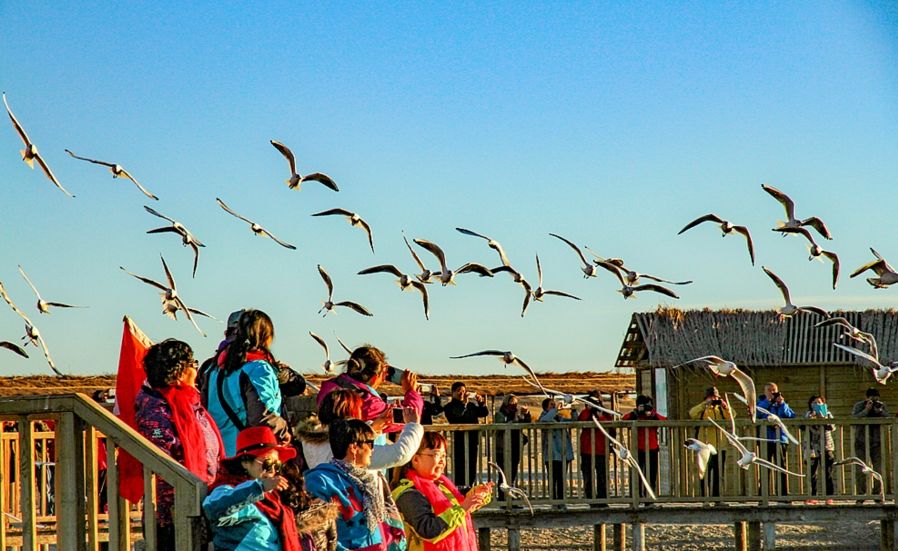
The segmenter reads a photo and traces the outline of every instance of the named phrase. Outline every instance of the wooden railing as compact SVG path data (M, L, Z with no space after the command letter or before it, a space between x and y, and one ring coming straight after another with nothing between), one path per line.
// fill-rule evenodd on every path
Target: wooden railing
M785 455L787 469L805 477L786 475L784 488L781 478L760 467L740 468L735 462L740 457L731 446L725 446L726 456L719 473L720 496L703 495L693 453L684 447L685 440L694 437L702 426L714 428L708 421L628 421L603 423L604 427L615 430L617 439L627 446L634 458L638 458L637 428L657 429L659 441L657 503L726 502L752 502L764 504L785 500L827 499L842 500L896 499L895 477L898 472L898 418L850 418L825 420L794 419L784 421L789 430L803 445L788 444ZM502 462L497 460L497 443L510 451L515 434L526 436L528 443L520 446L520 461L517 467L516 484L526 492L535 505L587 504L626 504L634 507L654 500L640 497L639 483L632 470L611 451L606 443L605 455L581 455L580 438L581 434L600 433L591 422L483 425L432 425L426 430L447 431L449 446L447 471L450 478L455 478L462 466L455 463L453 448L457 445L468 447L470 438L457 438L450 433L475 432L479 445L475 469L479 481L499 480L487 461L497 461L510 479L515 470L510 453L505 453ZM835 466L834 471L834 494L825 495L825 462L818 467L816 495L811 490L811 448L822 454L823 441L818 438L809 448L803 444L808 437L807 428L813 425L835 425L833 436L835 462L857 454L870 465L872 460L884 480L882 495L873 493L873 486L868 478L865 491L858 487L859 469L853 465ZM550 450L555 438L569 438L572 450L572 459L564 464L563 499L552 498L553 473L542 457L546 445ZM607 498L587 497L582 471L584 467L592 467L591 461L605 461ZM740 420L736 423L739 436L765 437L768 424ZM764 458L775 443L766 441L745 441L746 447ZM870 446L875 431L880 431L880 449ZM865 443L862 449L855 448L855 440L861 434ZM493 504L508 507L512 504L506 501ZM466 464L469 460L466 452L463 456Z
M174 518L176 550L199 549L198 529L202 502L206 492L205 484L143 437L83 394L0 399L0 485L0 551L10 547L33 551L40 545L55 543L58 549L100 549L100 541L109 541L109 549L126 550L141 534L132 534L133 524L143 527L142 534L147 549L155 549L155 477L160 477L175 488ZM118 494L119 473L117 455L119 450L125 450L143 464L143 484L145 496L141 504L131 504ZM108 514L99 510L100 493L97 463L99 437L104 437L107 457L106 492ZM48 423L56 425L52 432L35 430L35 422Z

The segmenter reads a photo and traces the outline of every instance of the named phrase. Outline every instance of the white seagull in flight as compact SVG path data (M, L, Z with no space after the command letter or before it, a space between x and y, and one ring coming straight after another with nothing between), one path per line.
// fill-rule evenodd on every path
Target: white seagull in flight
M70 197L75 197L61 185L39 152L36 145L30 139L25 131L12 112L6 99L5 92L2 96L9 117L16 131L24 143L26 149L20 150L23 161L33 169L34 167L34 161L36 161L48 179L60 190Z

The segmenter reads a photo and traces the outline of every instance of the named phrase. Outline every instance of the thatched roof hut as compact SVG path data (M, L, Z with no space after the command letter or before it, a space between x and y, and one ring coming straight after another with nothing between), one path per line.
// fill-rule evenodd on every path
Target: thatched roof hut
M783 319L773 311L721 310L708 309L689 311L667 308L648 313L634 313L615 366L635 368L637 372L637 392L652 395L672 416L685 418L688 407L702 400L704 388L715 381L706 371L675 366L699 357L713 354L734 362L754 377L760 393L765 382L776 382L795 410L803 413L810 394L821 394L827 397L831 410L847 416L854 402L862 398L865 388L876 384L868 370L859 368L855 358L833 346L834 342L850 345L854 343L840 338L841 330L835 326L814 328L821 318L811 313ZM874 335L878 342L880 358L884 361L898 358L898 312L891 310L839 311L831 314L845 317L855 326ZM884 386L880 389L886 402L898 408L898 390L893 386ZM739 389L731 380L717 380L720 391Z

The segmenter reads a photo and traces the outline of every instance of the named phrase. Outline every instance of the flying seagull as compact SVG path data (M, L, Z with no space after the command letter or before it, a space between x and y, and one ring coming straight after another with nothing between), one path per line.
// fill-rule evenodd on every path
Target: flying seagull
M736 462L742 469L748 470L752 464L800 477L804 477L805 475L789 471L773 463L759 457L755 452L748 450L739 438L722 427L713 420L713 419L706 419L723 433L726 438L731 445L741 456Z
M294 245L282 241L260 225L242 216L231 209L219 198L215 198L220 207L228 213L249 224L255 235L270 238L280 245L291 250L297 250Z
M333 284L331 278L323 267L319 264L317 267L318 271L328 290L328 297L319 311L320 314L324 310L324 317L329 312L334 311L335 306L341 306L350 308L360 314L367 316L374 316L371 312L361 305L357 303L349 301L344 301L336 303L333 302Z
M687 438L683 446L689 450L695 452L695 462L699 480L703 480L706 473L708 463L711 455L717 455L716 447L711 444L703 442L695 438Z
M339 208L332 209L313 214L311 216L319 216L340 215L346 217L351 226L360 228L364 230L368 236L368 240L372 253L374 253L373 238L371 229L368 223L364 221L361 217L355 213Z
M20 310L13 302L7 293L1 281L0 283L0 295L4 299L14 312L20 316L25 323L25 335L21 339L26 341L24 346L32 344L36 347L40 347L51 370L58 376L63 376L62 372L58 370L51 356L48 348L38 329L23 311Z
M498 490L513 498L523 500L526 504L531 513L532 517L534 514L530 501L526 493L520 488L509 485L507 478L503 470L495 462L489 461L488 465L496 469L500 477L500 483L498 486Z
M839 316L835 316L815 324L815 327L823 327L831 325L839 325L844 330L840 337L845 336L858 342L867 344L870 348L870 355L874 357L878 357L878 346L874 337L871 333L865 332L852 325L846 318Z
M23 357L28 358L28 356L26 352L23 348L16 344L8 341L0 341L0 348L5 348Z
M510 263L500 243L486 236L467 229L456 227L457 231L467 235L477 237L486 240L488 246L496 251L499 255L502 265L506 267L510 267Z
M747 405L752 417L752 422L756 421L755 405L757 401L757 397L756 388L753 379L739 368L734 362L728 361L714 355L710 355L697 358L683 363L675 367L683 365L696 364L705 367L716 377L730 377L738 383L744 395L748 397Z
M850 276L852 278L868 270L872 270L880 277L874 278L867 278L866 281L872 286L877 289L883 289L895 283L898 283L898 274L882 256L873 249L869 248L876 258L876 259L865 264L854 271Z
M596 277L597 273L597 267L593 264L587 261L587 260L581 249L569 240L554 233L548 234L562 241L572 248L578 255L583 265L581 268L585 278L592 277Z
M492 273L507 272L511 275L514 282L522 286L525 294L521 313L521 317L524 317L532 296L531 286L519 272L509 265L503 265L498 267L491 269Z
M778 308L777 311L782 317L790 317L802 312L812 312L828 319L829 315L827 311L817 306L796 306L791 301L789 289L782 280L774 272L763 266L762 267L764 271L780 290L786 303L785 306Z
M675 285L686 285L694 282L690 280L684 281L674 281L647 274L640 273L626 267L623 260L619 258L607 259L602 258L586 245L584 248L596 257L593 263L600 266L603 263L616 267L625 280L627 285L634 285L642 278L661 283L665 283ZM609 266L602 266L607 268Z
M835 290L840 270L840 261L838 255L834 252L825 250L816 243L811 233L804 227L796 228L782 228L783 233L799 234L804 236L808 241L809 260L818 260L822 263L824 258L828 259L833 263L832 270L832 285Z
M533 300L535 301L542 302L544 296L549 295L560 296L578 300L582 300L578 297L564 292L552 290L543 290L542 283L543 275L539 258L537 253L536 258L536 262L538 274L538 286L533 292Z
M673 291L661 285L655 284L645 284L634 286L627 281L621 267L615 264L610 263L606 261L597 261L596 265L601 267L615 274L623 287L618 292L622 294L624 299L632 298L635 293L642 291L651 291L666 295L675 299L679 299L679 296Z
M454 279L456 275L470 272L476 272L482 277L494 277L489 268L477 263L466 263L453 272L447 267L445 255L441 248L434 243L421 239L414 239L415 243L426 250L432 253L440 263L441 271L435 275L439 277L440 281L443 286L454 284Z
M785 222L779 221L776 228L773 231L783 232L783 236L790 229L805 226L813 227L820 235L829 240L833 238L824 223L819 217L812 217L802 220L796 218L794 212L794 203L789 196L774 187L762 184L762 189L772 196L783 205L786 212L787 219Z
M322 173L313 173L302 176L297 173L295 159L291 150L283 144L272 139L270 142L288 161L290 167L291 177L285 181L291 189L300 189L301 184L307 181L316 181L335 191L340 191L333 179Z
M58 188L68 196L73 197L59 182L43 158L38 151L37 147L30 139L25 131L12 112L6 99L5 92L2 96L9 117L16 131L24 143L26 149L20 150L23 161L33 169L35 159L48 179Z
M50 307L71 308L82 308L84 307L55 302L51 302L43 300L39 292L24 271L24 270L20 264L18 267L20 273L37 297L37 309L42 314L50 314Z
M632 469L636 471L646 491L652 500L658 499L651 485L647 480L639 464L633 456L628 447L625 446L608 432L596 418L592 417L593 422L605 436L607 440L611 445L617 457Z
M563 401L567 404L571 404L575 402L579 402L589 406L597 410L616 417L622 417L623 414L614 410L606 408L588 396L583 397L579 397L572 394L560 392L550 388L542 386L534 382L525 376L523 379L526 383L542 391L549 397L555 396Z
M506 365L512 364L516 364L524 369L544 394L549 395L548 391L543 386L536 375L534 371L511 351L488 350L459 356L450 357L450 359L459 359L480 356L495 356Z
M788 440L797 445L801 445L796 437L792 435L779 416L755 404L754 408L759 412L767 415L767 420L772 421L777 424L782 434L786 436ZM747 405L749 405L749 403L745 396L743 396L737 393L732 394L738 399ZM752 439L753 438L741 437L740 440Z
M695 219L678 232L679 235L696 226L702 223L710 221L719 224L723 238L734 231L743 235L746 240L752 265L755 265L755 259L752 239L747 226L735 225L728 221L723 219L712 213L711 213Z
M64 150L73 158L104 166L109 167L113 177L114 178L124 177L131 181L144 195L151 199L158 200L158 197L151 193L143 186L126 170L120 165L79 156L68 149Z
M429 320L429 300L426 286L421 282L416 280L411 276L402 273L399 269L392 265L380 265L364 269L358 272L358 275L367 275L377 273L390 273L398 278L397 283L401 291L406 291L411 287L417 290L421 294L424 308L425 318Z
M189 307L185 304L178 292L175 281L163 257L160 256L167 281L167 286L152 279L132 273L123 267L119 268L135 278L161 291L161 298L164 315L176 320L178 310L182 311L198 332L205 337L206 333L199 328L192 314L196 314L213 319L216 319L211 315L197 309Z
M329 353L329 349L327 343L321 337L310 331L309 334L324 350L325 356L325 361L322 367L326 374L332 374L333 370L333 363L330 358Z
M861 360L861 363L866 365L871 368L874 377L878 383L884 385L892 374L898 370L898 361L894 361L884 365L878 358L857 349L845 346L838 343L832 343L836 347L855 356Z
M859 458L855 456L849 456L842 460L834 463L833 466L844 465L854 465L860 468L862 474L869 476L878 480L880 484L881 492L884 492L885 488L885 483L881 474L871 468L869 465Z
M427 269L406 238L403 234L403 239L408 249L422 273L414 275L421 283L428 284L432 283L432 278L438 275L438 274Z
M201 242L184 226L181 223L158 212L148 206L144 206L145 210L151 214L158 217L171 222L171 225L149 230L145 233L151 234L158 233L175 233L181 236L183 246L190 246L193 250L195 257L193 267L193 277L195 278L198 263L199 253L199 247L205 247L205 245Z

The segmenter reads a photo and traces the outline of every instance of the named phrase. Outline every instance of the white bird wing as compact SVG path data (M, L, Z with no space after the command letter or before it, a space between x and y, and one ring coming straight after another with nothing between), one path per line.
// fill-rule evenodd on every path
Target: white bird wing
M48 179L50 179L53 184L67 195L71 197L75 196L69 192L62 186L49 167L43 158L40 154L36 154L34 158L37 162Z
M39 333L37 339L41 347L43 353L51 370L59 376L63 376L63 374L56 366L51 356L48 348L42 336Z
M543 277L542 273L541 266L538 254L536 254L536 262L538 273L538 287L542 287L542 283Z
M324 267L319 264L317 267L319 273L327 288L328 292L328 301L332 300L333 290L333 284L331 279L329 275L324 268Z
M569 245L578 255L585 267L589 267L590 264L587 260L582 250L578 247L572 242L565 238L551 232L549 235L555 237Z
M355 302L349 301L342 301L334 304L337 306L342 306L347 307L362 315L367 316L373 316L373 314L366 308L360 304Z
M755 257L754 252L753 241L750 233L747 227L743 226L733 226L733 230L743 235L746 239L748 249L752 265L756 264L755 263Z
M837 343L833 343L834 346L859 358L865 363L877 370L881 366L880 362L874 357L867 353L860 350Z
M188 307L183 301L180 296L175 296L174 301L178 308L183 311L188 319L202 336L207 337L206 333L198 326L195 319L192 314L192 309Z
M436 257L440 264L442 273L448 273L448 268L446 262L445 255L441 248L436 244L426 240L415 238L414 242L426 250L432 253Z
M377 273L389 273L398 277L402 277L404 274L396 267L393 265L385 264L363 269L356 274L359 275L367 275Z
M795 473L759 457L755 457L753 461L757 465L782 472L788 474L800 477L806 477L803 474Z
M855 456L850 456L840 461L836 461L833 465L846 465L846 464L859 466L863 468L870 468L864 461L859 458Z
M296 246L295 246L280 239L268 230L264 228L261 228L262 233L280 245L291 250L296 250Z
M614 274L618 279L622 285L627 285L627 284L621 271L620 267L612 263L605 261L596 261L596 265L601 267Z
M100 165L105 166L110 168L114 168L115 164L99 160L83 157L77 155L69 149L65 149L65 152L75 159L86 161L91 163Z
M764 272L770 277L781 292L786 303L787 304L792 304L788 287L785 284L776 274L767 268L762 266Z
M464 355L458 356L450 357L450 359L459 359L477 356L483 356L487 355L492 356L503 356L507 353L505 351L493 350L488 350Z
M176 290L176 283L163 257L160 255L165 274L171 290Z
M126 170L122 167L122 172L123 176L132 181L139 190L146 196L151 199L158 200L159 198L150 192Z
M713 420L714 419L706 419L720 430L724 435L729 443L734 447L738 453L743 454L747 453L747 448L741 443L739 438L727 431Z
M18 314L28 325L33 326L33 324L26 314L16 306L7 293L1 281L0 283L0 295L4 299L14 312Z
M679 231L678 234L679 235L692 228L704 222L708 221L712 221L719 224L724 224L727 222L714 214L712 213L700 217L690 222Z
M311 331L310 330L309 335L324 349L326 360L330 359L328 346L325 340Z
M337 341L346 352L346 353L351 355L352 354L352 350L338 337L337 336Z
M404 241L408 248L416 263L422 271L422 272L427 270L423 263L413 249L405 236L403 236Z
M595 426L601 431L608 441L618 448L625 449L623 450L629 449L609 433L595 417L592 417L591 419Z
M173 224L177 223L177 221L167 216L160 213L152 208L148 206L144 205L144 209L151 214L157 217L161 218L170 222Z
M5 92L2 96L7 112L12 123L15 129L24 143L25 143L26 147L32 143L26 132L14 115L11 110L6 99Z
M473 231L463 228L456 227L455 229L459 232L468 235L478 237L487 241L491 241L491 238Z
M39 300L43 300L39 292L35 286L31 281L24 271L21 265L19 264L18 269L20 273L26 282L33 291Z
M425 316L426 319L429 320L429 298L427 290L425 285L419 281L410 281L410 285L421 293Z
M283 144L279 142L274 140L270 140L271 145L275 147L288 161L292 175L296 173L295 162L295 158L292 152L288 147Z
M746 397L746 404L751 412L753 424L756 420L756 410L757 396L755 384L752 378L737 367L731 371L730 376L737 381L743 392L744 397Z
M633 458L632 455L628 455L626 461L631 468L635 469L638 474L642 484L652 500L656 500L657 498L656 494L655 494L651 485L646 478L636 459Z
M255 225L255 222L241 215L234 211L223 202L220 198L216 198L216 201L222 209L226 211L226 212L251 225Z
M120 266L120 269L124 271L128 274L135 278L164 292L168 291L170 289L162 284L156 281L149 278L132 273L123 267Z
M762 184L762 189L772 196L783 205L787 216L789 220L795 219L794 212L794 203L789 196L774 187Z
M490 461L489 460L488 465L489 465L496 469L501 479L501 486L508 486L507 479L504 472L500 466L494 462Z

